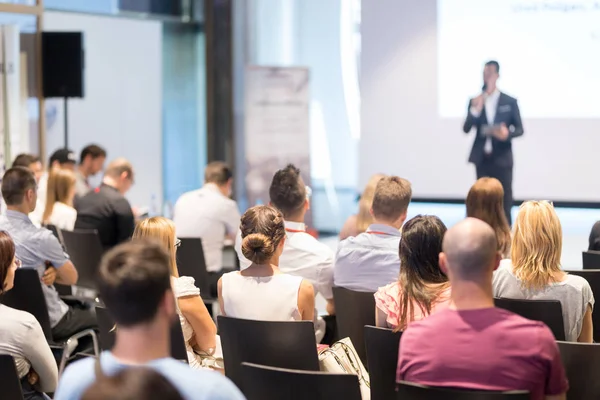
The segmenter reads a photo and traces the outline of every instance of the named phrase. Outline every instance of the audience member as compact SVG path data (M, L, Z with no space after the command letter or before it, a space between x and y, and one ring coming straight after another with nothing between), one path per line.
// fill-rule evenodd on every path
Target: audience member
M270 205L276 208L282 213L284 220L286 239L279 263L281 272L304 278L312 284L315 294L320 293L327 302L327 311L330 315L335 313L332 290L333 282L333 269L334 255L331 249L306 232L306 227L304 219L310 205L309 190L305 185L298 168L291 164L277 171L273 177L269 190L270 200ZM252 264L244 255L242 249L242 235L239 231L236 241L236 248L242 269ZM320 319L315 319L315 326L318 336L324 335L325 323ZM314 316L318 316L317 311Z
M485 222L492 227L495 231L498 243L498 250L501 254L503 258L510 258L510 253L511 235L510 228L504 209L504 192L501 182L495 178L485 177L477 180L470 190L466 200L467 217L477 218Z
M55 392L58 380L58 372L55 359L49 347L44 334L40 325L33 315L26 312L14 309L0 304L0 354L8 354L14 358L18 376L21 380L23 396L24 400L43 400L48 399L41 393L46 392ZM13 288L15 271L20 266L20 262L15 256L15 246L8 233L0 230L0 281L3 285L0 289L0 296Z
M401 268L398 251L400 240L400 230L407 216L407 209L411 199L412 192L410 182L395 176L383 177L377 184L373 200L371 211L374 221L365 232L340 242L336 256L334 274L334 285L356 291L376 292L378 288L397 280Z
M171 284L176 298L176 306L184 337L190 365L194 368L199 368L203 366L203 356L208 361L209 357L213 360L212 354L214 354L216 345L216 327L200 295L200 291L195 285L194 278L186 276L179 276L176 258L177 247L180 243L175 234L175 226L172 221L162 217L153 217L139 222L133 234L133 238L145 238L157 240L170 255Z
M595 251L600 251L600 221L598 221L593 225L589 238L589 243L588 250Z
M88 179L98 173L103 169L107 154L105 149L95 144L91 144L83 148L80 154L80 161L75 173L76 175L76 198L78 199L86 195L91 189Z
M100 378L89 387L82 396L82 400L104 400L108 399L113 400L185 400L177 390L165 377L150 368L144 367L132 367L123 370L112 376L108 376Z
M543 323L526 319L507 311L494 307L492 276L494 269L498 267L501 257L497 250L497 242L493 229L479 219L467 218L446 232L443 244L443 251L440 255L440 266L449 278L452 286L450 308L435 313L423 320L411 323L401 337L397 375L397 381L405 381L434 386L496 391L515 390L528 390L533 400L564 399L568 386L557 345L551 332Z
M236 202L230 198L232 190L233 178L232 172L228 165L222 162L212 162L205 167L205 185L200 189L185 193L177 200L174 210L174 221L178 234L185 238L201 238L211 291L211 297L216 297L216 283L223 273L231 271L223 269L223 251L224 243L227 238L233 241L236 232L239 227L240 215Z
M562 272L560 264L562 245L562 233L560 221L551 203L544 201L528 201L521 205L515 224L510 260L504 260L494 275L493 284L495 297L537 300L558 300L561 304L567 341L592 342L593 330L592 313L595 301L590 285L584 278Z
M271 206L255 206L246 211L241 219L242 252L246 259L252 260L252 264L242 271L234 271L223 275L218 283L218 297L222 315L238 318L273 321L307 320L314 321L314 291L312 285L301 277L281 272L279 267L286 240L286 232L282 213Z
M42 223L43 213L45 208L47 195L47 185L50 171L58 169L65 169L74 171L76 160L75 153L70 150L65 148L57 149L50 157L49 162L49 167L47 172L43 173L41 177L37 181L37 189L38 201L36 209L28 216L36 227L40 227Z
M95 370L100 369L103 375L112 376L127 368L135 366L145 366L154 370L162 375L173 384L185 400L222 399L240 399L244 398L237 388L224 376L213 371L195 370L169 356L170 342L170 326L176 315L176 308L171 285L170 257L161 245L137 239L117 246L104 256L100 265L98 282L100 297L104 302L109 312L119 327L116 331L116 341L112 351L104 351L97 361L91 357L76 362L67 367L60 381L55 400L78 400L97 379L100 374Z
M398 280L378 290L375 294L376 310L376 324L380 327L391 328L398 332L404 330L409 323L422 319L435 312L448 307L450 299L450 287L447 276L439 269L439 255L442 250L442 241L447 228L438 217L418 215L405 223L402 230L399 252L401 268Z
M78 200L76 205L77 211L76 229L96 229L105 251L131 238L135 227L134 215L129 202L124 196L134 183L134 173L132 165L126 160L121 157L109 163L101 186Z
M20 167L15 167L6 171L2 180L2 193L8 209L0 218L0 229L8 232L14 240L17 258L21 260L22 268L33 268L37 270L40 276L48 310L54 340L65 339L82 330L97 327L95 313L81 304L69 306L62 301L54 287L54 282L65 285L73 285L77 283L78 275L75 267L57 239L48 229L35 227L27 215L35 209L37 197L35 177L30 170Z
M12 167L16 167L18 166L30 169L34 174L36 181L38 183L44 172L42 163L39 157L35 155L22 153L18 155L13 162Z
M73 206L73 202L75 194L75 186L76 178L72 171L65 169L55 169L50 171L48 181L46 202L42 220L43 225L53 225L62 230L73 230L77 216L77 212Z
M339 235L340 240L344 240L350 237L358 236L361 233L365 232L373 222L373 218L370 211L372 206L373 199L377 183L386 175L380 174L374 174L369 180L359 199L359 209L358 213L349 217L344 224Z

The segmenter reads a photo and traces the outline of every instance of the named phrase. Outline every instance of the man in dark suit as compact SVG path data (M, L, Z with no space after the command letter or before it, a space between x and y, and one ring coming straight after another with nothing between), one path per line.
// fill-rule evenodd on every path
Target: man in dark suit
M468 161L475 164L477 177L494 177L502 183L504 190L504 208L509 225L512 221L511 210L513 199L512 193L513 159L511 140L516 137L523 135L524 131L517 100L499 91L496 86L499 75L499 64L495 61L490 61L485 64L483 76L484 80L483 93L479 96L470 100L466 119L463 127L464 133L469 133L474 126L476 130L476 135Z

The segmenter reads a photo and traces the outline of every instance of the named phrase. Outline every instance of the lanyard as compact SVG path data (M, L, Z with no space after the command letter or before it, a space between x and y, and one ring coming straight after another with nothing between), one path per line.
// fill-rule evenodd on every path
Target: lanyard
M292 233L298 233L305 232L305 230L294 230L296 229L285 228L286 231Z
M375 234L391 236L395 236L396 235L387 232L379 231L367 231L364 233L371 234Z

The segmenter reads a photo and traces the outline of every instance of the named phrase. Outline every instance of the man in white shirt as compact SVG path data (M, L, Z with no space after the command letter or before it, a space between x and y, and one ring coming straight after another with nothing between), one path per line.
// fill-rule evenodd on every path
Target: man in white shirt
M523 135L524 131L517 100L499 91L496 85L499 75L499 63L495 61L490 61L485 64L483 76L484 82L482 94L470 100L468 110L463 129L464 133L469 133L475 127L477 132L468 161L476 166L477 179L484 177L492 177L498 179L502 184L504 191L504 209L508 222L511 223L511 210L513 201L512 190L513 163L512 142L513 138Z
M304 218L310 204L306 186L300 175L300 170L291 164L275 173L269 190L270 204L280 210L283 214L286 232L286 239L279 263L279 268L281 272L302 277L313 284L315 294L319 293L327 300L327 311L330 315L335 313L332 290L333 282L333 271L334 255L331 249L306 232L306 227L304 223ZM241 233L238 232L235 246L242 270L252 263L241 254Z
M229 271L223 269L223 249L226 239L233 240L239 228L241 216L236 202L230 198L232 189L233 177L231 169L224 162L210 162L205 169L205 185L200 189L183 194L177 201L174 208L174 221L178 237L187 238L201 238L211 291L211 296L217 297L217 282L221 275Z

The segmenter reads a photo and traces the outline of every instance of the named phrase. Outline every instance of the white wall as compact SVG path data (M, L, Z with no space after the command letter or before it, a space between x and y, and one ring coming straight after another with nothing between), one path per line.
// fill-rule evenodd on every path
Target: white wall
M153 193L159 201L163 195L162 180L162 27L160 22L57 12L44 12L44 31L84 31L85 63L85 98L69 100L69 147L78 153L86 145L93 142L99 144L107 149L109 160L119 157L125 157L130 160L136 170L135 183L128 196L133 205L149 205ZM48 120L46 140L49 155L64 144L63 108L61 100L49 100L46 109Z
M473 138L462 133L462 118L441 118L438 109L438 56L437 5L435 0L377 0L362 2L362 52L361 56L362 138L360 146L360 184L365 183L371 174L377 172L393 173L408 178L413 184L414 197L454 198L463 199L475 178L474 168L467 161ZM514 193L516 199L538 198L555 200L600 201L600 185L596 184L597 155L600 148L600 119L534 118L524 109L522 113L526 135L513 141L515 158ZM538 95L558 98L569 94L556 91L552 81L543 81L543 91ZM501 90L503 70L506 78L520 66L499 59L501 66L501 78L498 84ZM458 58L470 43L450 43ZM476 83L480 85L482 65L465 65L464 68L474 68ZM535 47L516 48L515 52L535 52ZM466 114L468 98L463 98L460 105ZM463 21L463 29L469 29L471 22L468 18ZM569 75L557 75L554 80L569 80ZM519 99L519 86L509 93ZM494 54L493 43L485 50L486 54ZM577 102L586 96L573 96L572 101ZM481 86L473 85L473 95ZM538 68L545 68L543 62ZM579 86L580 91L587 88Z

